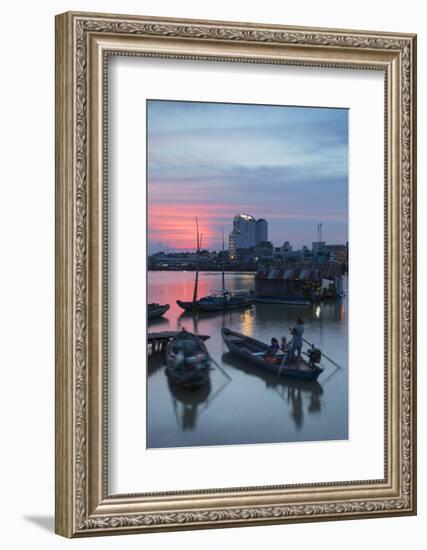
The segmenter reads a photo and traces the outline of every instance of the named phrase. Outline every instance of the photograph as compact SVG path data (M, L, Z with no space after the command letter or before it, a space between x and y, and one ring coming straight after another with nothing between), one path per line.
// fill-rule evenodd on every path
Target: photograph
M148 449L162 448L348 440L348 418L349 372L348 355L349 237L348 233L349 167L349 110L344 108L164 100L146 99L147 143L147 368L147 406L146 439Z

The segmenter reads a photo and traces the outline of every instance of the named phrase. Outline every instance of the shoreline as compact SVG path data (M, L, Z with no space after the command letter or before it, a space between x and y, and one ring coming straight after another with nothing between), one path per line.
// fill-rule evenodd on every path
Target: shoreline
M148 269L147 272L183 272L194 273L197 271L194 269ZM239 270L225 270L225 274L226 273L234 274L233 273L253 275L257 273L257 271ZM209 269L203 270L199 269L199 273L208 274L220 274L223 272L220 270L215 270Z

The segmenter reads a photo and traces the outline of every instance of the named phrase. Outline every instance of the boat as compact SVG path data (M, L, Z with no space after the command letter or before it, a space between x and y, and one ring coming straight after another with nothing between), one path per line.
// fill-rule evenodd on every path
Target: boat
M177 299L177 304L186 311L191 311L214 312L234 309L251 307L253 299L248 293L240 292L234 292L224 289L225 290L212 291L211 294L200 299L195 302L183 302Z
M200 311L209 312L229 310L234 309L252 307L252 298L249 294L241 292L232 292L224 289L220 291L215 291L209 296L205 297L199 301L199 307Z
M297 306L309 306L313 304L306 299L294 296L285 297L265 296L255 296L254 301L260 303L277 304Z
M171 383L174 383L186 389L194 390L199 388L210 382L210 363L211 359L208 351L203 341L196 335L189 333L184 329L168 343L166 351L166 373Z
M150 303L147 307L147 317L149 320L161 317L170 307L169 304L160 305L157 303Z
M230 366L242 372L248 376L255 377L263 381L268 388L273 387L280 387L284 389L292 389L299 390L308 395L313 395L317 397L322 396L324 392L323 388L317 380L312 381L308 380L303 380L281 376L279 377L274 373L264 369L258 368L258 366L245 360L229 351L222 353L221 359L222 363Z
M222 229L222 248L223 254L222 277L222 286L221 290L211 291L210 295L197 299L198 287L199 262L200 246L201 239L198 232L198 222L196 217L197 239L197 266L195 278L195 283L192 301L186 301L176 300L177 305L185 311L200 312L211 312L224 311L234 309L251 307L253 302L253 298L248 292L240 291L230 291L225 288L224 243L224 235Z
M269 345L255 339L233 331L227 328L221 328L221 334L224 342L231 353L267 371L273 372L278 376L282 376L302 380L315 381L324 369L315 364L320 362L321 355L320 350L310 348L307 354L310 357L308 361L302 358L299 362L290 362L288 358L284 353L273 356L267 355L270 349Z

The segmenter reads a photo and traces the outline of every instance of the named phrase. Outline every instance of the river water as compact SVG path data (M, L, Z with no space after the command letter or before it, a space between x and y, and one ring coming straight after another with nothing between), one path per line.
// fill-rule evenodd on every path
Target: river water
M306 441L348 439L348 318L347 297L340 301L305 307L264 304L255 304L251 309L214 313L200 313L195 316L180 309L175 300L193 300L194 272L157 271L148 273L148 302L169 303L170 308L163 318L149 321L148 332L186 329L190 331L211 336L206 342L211 357L219 364L211 371L211 386L192 393L170 385L165 374L163 353L148 356L147 411L147 442L149 448ZM325 369L316 382L291 381L263 371L230 354L221 338L220 329L226 327L268 343L272 337L289 336L289 327L293 327L298 316L304 320L306 340L311 341L342 368L337 368L322 357L322 365ZM236 273L225 273L226 287L231 290L254 288L254 274ZM199 298L221 287L221 273L202 273L199 277ZM344 284L347 295L347 279Z

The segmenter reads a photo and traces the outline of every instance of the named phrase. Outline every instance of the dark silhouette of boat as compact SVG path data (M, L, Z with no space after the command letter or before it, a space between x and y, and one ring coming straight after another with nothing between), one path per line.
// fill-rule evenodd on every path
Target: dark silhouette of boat
M307 361L302 358L297 362L290 359L288 354L282 354L270 355L270 347L269 345L255 339L233 331L227 328L221 328L221 334L223 339L230 352L255 365L264 370L275 373L276 375L295 379L315 381L324 369L316 365L314 360ZM320 356L315 359L321 360Z
M235 309L251 307L253 302L253 298L249 293L240 291L230 291L225 288L224 253L224 237L222 229L222 250L223 254L222 277L222 290L214 291L210 295L197 299L198 291L199 261L201 242L201 237L198 230L198 222L196 217L197 247L197 259L196 266L195 281L192 301L186 301L176 300L177 305L185 311L196 312L216 312Z
M210 363L211 359L208 351L203 341L196 335L189 333L184 329L168 343L166 351L166 373L170 382L178 385L185 389L194 390L199 388L210 382Z
M214 312L251 307L252 303L252 298L249 294L242 292L233 292L223 289L225 290L216 291L211 294L200 299L195 302L184 302L177 299L177 304L186 311L191 311Z
M150 303L147 307L147 317L149 320L158 318L162 316L165 312L169 310L170 307L169 304L160 305L157 303Z
M244 373L249 376L258 378L264 382L267 388L274 388L279 386L286 390L292 389L300 391L304 394L311 396L315 396L316 399L320 398L324 392L322 385L316 379L314 381L283 377L283 376L278 377L275 373L265 369L261 369L256 365L245 360L229 351L222 354L221 361Z

